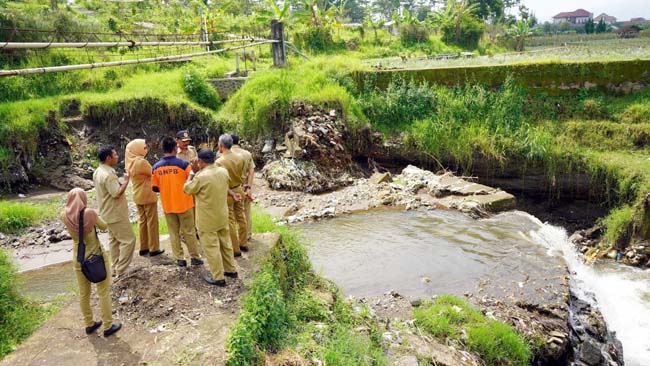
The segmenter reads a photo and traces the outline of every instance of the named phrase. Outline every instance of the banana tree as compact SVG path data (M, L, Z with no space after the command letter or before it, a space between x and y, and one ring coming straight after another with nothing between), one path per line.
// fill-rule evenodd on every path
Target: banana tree
M525 43L526 39L532 35L532 29L530 20L519 19L515 24L513 24L508 34L515 39L516 43L515 50L519 52L523 51L525 47Z
M327 0L297 0L294 2L302 8L294 12L294 16L298 19L302 19L307 25L318 27L318 26L330 24L334 19L337 12L337 8L328 4Z
M287 0L284 1L281 6L276 3L276 0L266 0L265 2L267 9L263 9L256 12L257 20L259 22L267 23L274 19L280 22L285 22L289 20L290 12L290 2Z
M454 6L454 10L456 21L456 28L455 30L456 42L460 42L461 37L461 33L462 19L465 14L470 14L474 12L478 7L477 3L472 4L468 4L466 0L452 0L450 1Z

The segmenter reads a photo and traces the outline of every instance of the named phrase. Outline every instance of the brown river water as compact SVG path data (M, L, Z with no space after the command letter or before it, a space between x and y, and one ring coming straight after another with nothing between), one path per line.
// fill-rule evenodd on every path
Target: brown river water
M577 294L593 294L609 326L623 343L626 366L650 366L650 271L621 265L610 261L589 265L584 263L568 239L565 229L543 223L533 216L519 211L506 212L487 219L475 220L455 211L433 210L404 212L392 211L379 211L343 216L325 221L302 225L303 233L309 241L308 251L316 270L339 285L347 295L362 296L374 296L393 290L412 298L448 293L458 295L470 292L476 294L479 288L488 295L502 295L505 299L512 295L533 300L546 290L551 290L556 277L566 273L567 266L571 277L571 287Z

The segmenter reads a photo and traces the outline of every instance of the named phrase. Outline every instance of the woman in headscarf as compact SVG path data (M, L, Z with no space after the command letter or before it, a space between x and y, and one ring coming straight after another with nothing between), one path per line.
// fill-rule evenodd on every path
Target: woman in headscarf
M87 208L87 196L85 191L79 188L74 188L68 194L65 208L61 218L74 242L73 251L73 266L77 279L80 291L80 305L84 318L87 334L94 333L103 323L104 336L109 336L121 329L121 323L113 323L110 293L110 272L109 257L102 248L96 233L95 228L106 230L108 225L98 216L97 211ZM80 214L84 208L83 238L85 247L85 260L91 255L103 255L108 278L96 284L96 290L98 295L102 321L95 321L90 304L91 283L82 272L80 264L77 260L77 256L79 244Z
M131 178L133 190L133 199L138 211L138 218L140 247L139 254L142 256L146 255L155 256L163 253L165 251L160 249L157 204L157 195L153 192L151 183L152 167L145 157L148 152L148 147L144 139L135 139L127 144L125 154L125 167Z

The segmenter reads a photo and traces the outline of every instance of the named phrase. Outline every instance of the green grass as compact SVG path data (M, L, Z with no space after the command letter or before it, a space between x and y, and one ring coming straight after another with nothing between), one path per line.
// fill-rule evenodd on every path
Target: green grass
M20 294L20 290L15 283L15 269L8 254L4 250L0 249L0 359L12 352L19 343L25 339L45 321L47 317L57 310L55 305L43 306L25 298Z
M24 229L44 221L55 218L60 212L60 203L58 200L45 203L22 202L14 201L8 201L0 200L0 232L12 234L18 233Z
M227 101L218 114L218 119L224 123L227 127L238 131L249 138L255 138L272 134L284 134L284 128L288 122L290 113L290 106L293 101L299 101L332 108L340 108L346 121L351 127L358 126L365 122L365 117L357 104L355 99L341 83L345 84L347 71L354 68L355 63L341 57L333 57L325 58L321 57L307 63L300 64L288 69L267 71L263 71L256 74L239 90Z
M469 350L477 354L488 365L511 366L525 366L530 364L531 354L529 347L525 340L508 325L488 318L465 301L449 295L444 295L437 298L432 302L426 303L420 307L413 310L413 315L417 324L424 330L435 337L443 341L450 339L464 342Z
M159 235L166 235L169 233L168 230L167 223L164 217L159 217L158 220ZM139 238L139 226L137 222L137 221L131 224L134 233L136 238Z

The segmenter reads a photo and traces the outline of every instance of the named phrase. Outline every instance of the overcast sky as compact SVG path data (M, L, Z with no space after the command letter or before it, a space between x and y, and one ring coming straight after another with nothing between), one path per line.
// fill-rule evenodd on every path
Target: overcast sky
M650 0L522 0L523 3L533 11L541 22L550 21L552 17L558 13L571 11L582 8L591 12L596 16L603 13L617 17L619 21L626 20L636 17L643 17L650 20Z

